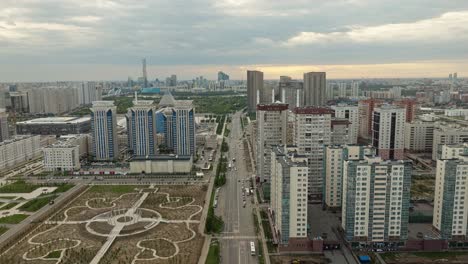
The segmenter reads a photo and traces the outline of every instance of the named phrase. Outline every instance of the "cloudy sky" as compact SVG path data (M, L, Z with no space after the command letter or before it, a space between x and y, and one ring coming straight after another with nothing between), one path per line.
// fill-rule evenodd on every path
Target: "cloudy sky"
M449 72L458 72L461 77L468 76L468 1L460 0L221 0L0 0L0 81L94 80L125 79L129 76L136 78L141 75L141 59L146 56L148 63L148 73L151 78L163 78L172 73L177 73L180 79L190 79L199 74L214 80L217 71L221 69L237 79L245 78L245 69L265 70L266 78L276 78L280 75L289 75L298 78L306 71L325 70L330 78L415 77L434 77L447 76Z

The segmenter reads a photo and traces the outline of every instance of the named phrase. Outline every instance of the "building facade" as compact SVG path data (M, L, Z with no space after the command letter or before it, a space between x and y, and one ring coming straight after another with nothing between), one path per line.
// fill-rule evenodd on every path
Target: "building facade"
M384 161L379 157L367 157L363 160L350 160L344 162L343 175L342 225L346 239L351 242L376 243L381 243L391 247L405 241L408 237L409 206L410 200L410 192L412 165L410 161Z
M435 129L434 128L434 133L432 149L432 159L437 161L437 154L441 145L452 144L457 144L465 142L468 142L468 130L461 128L443 127L441 126Z
M442 153L447 153L451 156L446 157L442 157L437 160L435 192L434 201L433 226L439 233L441 238L451 240L466 240L468 229L468 208L466 204L468 198L466 191L468 187L468 182L466 174L468 173L468 145L457 147L457 150L461 149L461 152L452 153L453 147L442 145Z
M30 160L40 157L41 153L40 136L29 136L16 136L9 139L0 143L0 171L12 168Z
M281 98L281 102L287 104L288 104L289 109L291 110L297 107L302 107L303 105L303 83L299 81L291 80L291 78L282 78L279 83L279 87ZM284 77L286 76L281 76Z
M289 240L293 238L298 239L307 239L307 218L308 208L307 197L308 173L307 158L296 154L294 147L276 146L272 146L271 153L272 162L271 163L271 190L270 207L272 211L274 230L278 236L280 244L288 244Z
M298 149L298 153L304 155L308 158L309 174L308 194L312 199L321 200L323 181L322 182L323 154L323 145L331 145L331 125L333 110L328 108L318 107L304 107L302 108L297 108L293 111L294 119L294 145L296 145Z
M323 204L328 208L334 209L335 208L340 208L342 203L343 169L344 161L353 160L363 160L365 156L374 156L376 150L371 147L352 145L331 145L325 146L324 155L324 169L323 171L324 185Z
M248 111L252 113L256 111L256 107L259 102L260 98L260 91L264 91L263 86L264 86L263 81L263 72L257 71L247 71L247 103Z
M116 115L117 109L113 101L92 101L91 116L91 123L93 154L95 159L101 161L110 161L118 159L119 155L117 136L117 120Z
M59 143L43 148L44 168L47 171L69 171L78 170L81 168L80 159L80 149L79 145L75 145L61 144Z
M158 146L156 138L157 135L156 130L156 110L151 100L141 100L135 99L133 107L129 108L126 116L127 122L128 144L129 148L133 155L138 156L142 156L155 155Z
M357 142L359 131L359 110L358 106L353 106L341 104L333 106L330 107L335 111L335 117L339 118L343 118L347 119L350 123L349 130L349 140L348 144L356 144Z
M8 139L9 139L9 134L8 118L8 114L4 108L1 108L0 111L0 142L2 142Z
M410 151L417 152L431 152L432 150L434 135L434 130L436 127L436 123L432 122L417 121L405 124L405 149Z
M404 159L404 128L406 117L405 109L388 105L383 105L374 110L372 128L372 144L377 150L377 155L386 160L389 159Z
M42 135L57 135L78 134L89 133L91 128L91 117L70 117L53 117L39 118L25 121L17 122L16 127L18 134L22 134L27 135L27 134Z
M304 106L324 106L326 102L326 72L310 72L308 73L304 73L304 82L303 86L304 92Z
M257 107L257 146L256 150L257 160L256 164L257 166L257 175L261 180L263 182L270 182L271 153L271 146L283 144L286 142L287 130L287 119L288 105L284 104L259 104Z

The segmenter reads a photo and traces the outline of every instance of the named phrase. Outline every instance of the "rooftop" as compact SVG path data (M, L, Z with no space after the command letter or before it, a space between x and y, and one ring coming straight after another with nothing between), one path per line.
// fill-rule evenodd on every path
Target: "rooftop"
M91 118L89 117L48 117L44 118L40 118L19 122L17 123L19 124L77 124L81 123L90 122Z

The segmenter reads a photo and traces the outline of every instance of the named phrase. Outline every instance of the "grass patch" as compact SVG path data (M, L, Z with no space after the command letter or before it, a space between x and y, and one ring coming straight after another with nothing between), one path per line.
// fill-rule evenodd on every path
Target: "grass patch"
M56 190L52 192L53 194L66 192L67 191L74 187L74 185L72 184L60 184L62 185L58 185Z
M4 205L5 203L4 202L0 202L0 207Z
M52 251L54 252L50 252L45 258L54 259L58 259L60 257L61 253L61 251Z
M0 226L0 236L4 233L9 230L9 228L2 226Z
M127 185L96 185L91 187L90 192L103 193L109 192L118 194L135 192L135 189L137 186ZM143 186L139 186L137 187L141 188Z
M210 246L207 258L205 264L216 264L220 263L220 246L218 241L217 240L213 240L210 245Z
M20 210L30 212L35 212L40 209L46 205L51 201L58 197L57 195L52 195L54 196L43 197L39 197L29 201L24 204L18 208Z
M2 217L0 219L0 224L17 224L19 223L28 217L30 215L20 214L15 214L10 216Z
M15 196L0 196L0 199L14 199L17 197Z
M1 208L0 209L1 210L7 210L12 208L16 206L17 205L19 204L16 202L12 202L7 204L3 207Z
M0 193L29 193L35 190L41 186L27 183L23 180L19 180L10 184L0 187Z
M456 252L453 251L449 252L419 252L411 253L416 256L421 257L432 259L451 258L461 255L468 255L468 252Z
M268 251L271 252L276 252L276 248L272 241L273 241L273 237L270 224L269 225L269 221L267 213L263 210L260 211L262 225L267 243Z
M265 262L264 256L263 253L263 249L262 244L260 239L257 240L257 245L258 251L257 249L258 255L258 263L260 264L264 264Z

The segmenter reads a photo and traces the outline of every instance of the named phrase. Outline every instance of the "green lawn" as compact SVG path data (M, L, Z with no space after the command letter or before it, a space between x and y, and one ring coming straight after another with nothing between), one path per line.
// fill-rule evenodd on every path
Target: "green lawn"
M246 107L246 101L247 103L246 97L240 96L231 96L227 97L215 96L193 96L189 98L192 99L197 113L212 113L222 115L235 112L240 110Z
M219 242L216 240L215 240L211 242L207 258L205 264L216 264L220 263L220 249Z
M35 212L43 207L56 198L57 198L57 195L52 195L54 196L44 197L39 197L29 201L24 204L17 209L28 212Z
M61 253L61 251L54 251L52 252L51 252L44 258L57 259L60 257Z
M14 199L17 197L15 196L0 196L0 199Z
M51 193L55 194L57 193L61 193L65 192L74 187L74 185L72 184L62 184L57 186L56 185L57 189Z
M9 228L2 226L0 226L0 236L4 233L9 230Z
M121 193L119 194L135 192L135 188L142 188L143 186L123 185L96 185L91 187L90 192L103 193L107 192L116 193Z
M28 217L30 215L20 214L14 214L16 215L12 215L0 218L0 224L17 224L19 223Z
M12 202L7 204L3 207L1 208L0 209L1 210L7 210L12 208L16 206L17 205L19 204L16 202Z
M35 190L41 186L27 183L26 182L22 180L19 180L15 182L1 187L0 188L0 193L29 193Z

